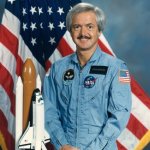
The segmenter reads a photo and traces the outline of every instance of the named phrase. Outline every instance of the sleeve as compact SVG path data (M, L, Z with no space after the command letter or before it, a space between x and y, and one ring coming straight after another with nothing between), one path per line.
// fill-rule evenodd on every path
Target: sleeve
M116 140L122 131L126 126L128 122L130 116L131 108L131 94L130 81L130 77L129 72L126 65L123 62L120 67L116 72L110 85L108 96L109 96L109 101L107 111L109 117L102 131L94 141L92 141L88 148L89 149L94 149L99 147L99 150L108 150L113 149L113 147L111 147L115 145Z
M55 74L55 71L54 66L52 66L50 72L50 74L45 76L43 90L44 105L45 117L45 127L49 134L51 139L52 144L54 144L55 148L58 150L60 149L60 147L68 143L66 139L65 134L61 125L59 112L57 104L57 93L56 86L54 78Z

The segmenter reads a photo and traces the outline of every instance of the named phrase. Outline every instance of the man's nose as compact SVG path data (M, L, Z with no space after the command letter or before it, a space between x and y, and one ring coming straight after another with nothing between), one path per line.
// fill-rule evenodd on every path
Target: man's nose
M82 36L86 35L87 31L86 27L84 26L82 26L80 32L80 33Z

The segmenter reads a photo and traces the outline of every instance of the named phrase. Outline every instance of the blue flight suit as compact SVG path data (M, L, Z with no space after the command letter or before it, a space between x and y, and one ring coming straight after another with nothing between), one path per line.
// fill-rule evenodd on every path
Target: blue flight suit
M75 53L69 56L65 57L58 61L53 64L50 71L50 74L45 77L44 81L43 94L45 102L45 125L46 129L50 135L52 142L57 150L59 150L62 145L67 144L77 147L81 150L117 150L116 139L120 134L127 124L130 115L131 107L131 99L130 78L128 70L126 64L122 61L101 51L98 46L91 58L83 68L80 67L79 62L77 58L77 54Z

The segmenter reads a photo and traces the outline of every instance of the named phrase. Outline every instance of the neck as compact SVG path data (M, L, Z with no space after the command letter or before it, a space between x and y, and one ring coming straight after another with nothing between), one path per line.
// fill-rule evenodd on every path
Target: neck
M96 50L90 51L83 51L77 50L77 54L79 62L81 67L85 66L86 64L90 59L95 51Z

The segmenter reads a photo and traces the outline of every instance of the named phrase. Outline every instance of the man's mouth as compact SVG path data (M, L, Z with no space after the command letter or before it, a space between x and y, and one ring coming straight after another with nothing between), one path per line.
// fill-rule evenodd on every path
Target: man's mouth
M84 40L85 39L90 39L90 37L86 36L80 36L76 39Z

